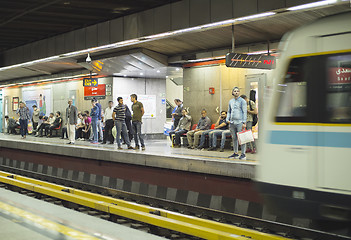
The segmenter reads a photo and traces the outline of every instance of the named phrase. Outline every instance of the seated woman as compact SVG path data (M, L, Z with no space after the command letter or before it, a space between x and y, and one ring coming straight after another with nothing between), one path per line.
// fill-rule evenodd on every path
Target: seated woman
M83 131L85 128L85 124L84 119L81 113L78 113L78 116L76 128L76 139L83 139Z

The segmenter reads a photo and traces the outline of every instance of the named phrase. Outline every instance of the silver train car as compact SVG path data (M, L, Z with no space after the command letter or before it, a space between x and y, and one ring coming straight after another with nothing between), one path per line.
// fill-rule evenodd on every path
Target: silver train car
M284 36L280 45L282 53L274 74L274 83L272 97L264 117L259 163L255 180L269 210L276 213L322 221L334 221L347 223L351 222L351 12L326 17L292 31Z

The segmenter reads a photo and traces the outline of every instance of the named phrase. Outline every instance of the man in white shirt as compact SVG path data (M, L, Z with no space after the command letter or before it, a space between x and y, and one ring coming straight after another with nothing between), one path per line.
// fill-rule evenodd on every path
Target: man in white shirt
M105 129L103 137L103 141L102 144L106 144L107 140L112 144L114 143L114 138L112 134L112 129L114 126L114 122L112 117L113 111L113 101L109 101L108 106L105 110L104 120L105 120Z

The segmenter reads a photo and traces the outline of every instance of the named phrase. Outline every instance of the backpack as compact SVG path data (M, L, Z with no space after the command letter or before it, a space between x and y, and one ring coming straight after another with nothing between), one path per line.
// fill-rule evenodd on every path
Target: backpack
M253 121L252 126L255 126L256 125L258 121L258 117L257 114L252 114L253 117ZM251 101L249 102L250 108L250 110L253 111L252 104L253 101Z
M127 121L130 121L132 119L132 115L130 111L130 110L127 105L125 105L126 109L125 116Z

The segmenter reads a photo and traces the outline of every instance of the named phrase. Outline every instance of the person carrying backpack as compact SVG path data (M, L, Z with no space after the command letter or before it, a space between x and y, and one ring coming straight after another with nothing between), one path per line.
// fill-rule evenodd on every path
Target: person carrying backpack
M258 113L255 102L248 99L249 98L245 95L241 95L241 99L242 97L247 103L247 118L246 129L248 130L252 130L252 127L256 125L257 123L257 113ZM247 143L247 148L246 153L252 153L252 154L256 153L256 145L254 141L252 142Z

